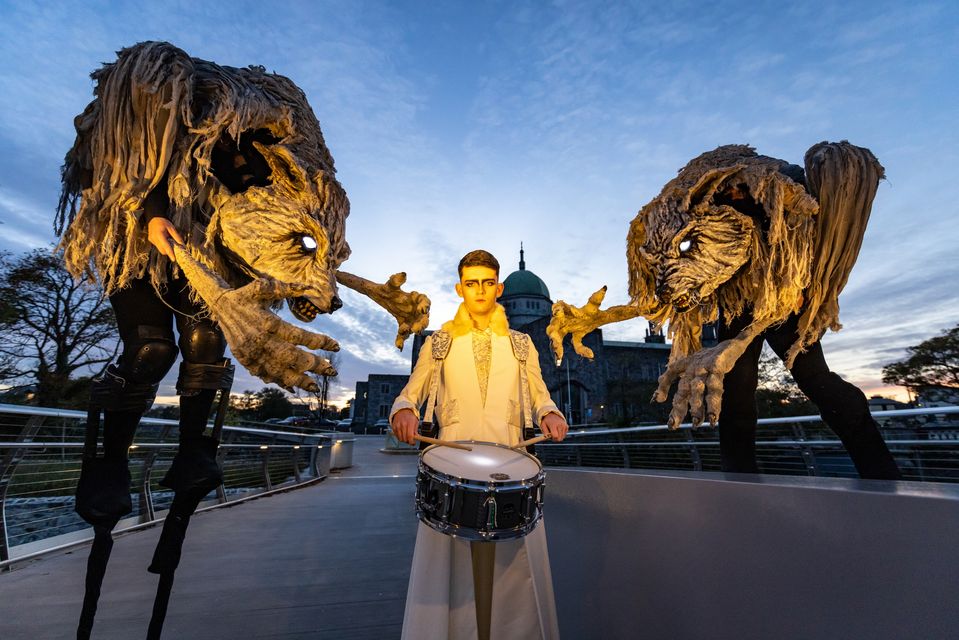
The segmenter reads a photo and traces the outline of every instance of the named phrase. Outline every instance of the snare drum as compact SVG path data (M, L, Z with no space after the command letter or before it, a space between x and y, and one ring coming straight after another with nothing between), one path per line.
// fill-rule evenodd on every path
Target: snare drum
M519 538L531 532L541 518L545 473L539 460L524 451L518 451L501 444L469 441L461 441L473 448L469 451L436 445L424 449L419 461L415 502L416 512L420 520L435 530L448 535L473 541L495 541Z

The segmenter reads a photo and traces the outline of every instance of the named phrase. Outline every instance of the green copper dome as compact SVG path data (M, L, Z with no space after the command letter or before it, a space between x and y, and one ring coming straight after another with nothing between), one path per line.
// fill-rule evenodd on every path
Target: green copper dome
M514 272L508 276L504 282L504 289L503 296L531 295L539 295L549 298L550 294L544 282L532 272L527 270L520 270Z
M524 253L521 247L520 255L519 270L512 273L504 280L504 289L502 297L523 296L527 295L542 296L546 298L550 297L548 289L544 282L532 272L525 269Z

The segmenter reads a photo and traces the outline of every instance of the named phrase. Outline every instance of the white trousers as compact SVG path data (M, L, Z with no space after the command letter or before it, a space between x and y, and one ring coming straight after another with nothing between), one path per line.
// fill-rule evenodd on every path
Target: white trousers
M407 598L402 636L403 640L476 640L477 636L470 543L439 533L421 522L418 529ZM496 543L490 637L499 640L558 640L559 633L546 540L545 525L542 519L534 530L524 538Z

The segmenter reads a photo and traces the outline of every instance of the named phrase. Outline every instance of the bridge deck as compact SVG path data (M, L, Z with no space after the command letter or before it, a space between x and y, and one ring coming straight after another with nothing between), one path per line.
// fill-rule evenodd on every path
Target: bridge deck
M411 507L416 456L381 454L382 437L357 437L352 466L316 485L199 514L191 522L165 625L163 637L183 639L307 638L382 639L399 637L416 526ZM73 637L82 601L87 546L66 554L51 556L0 576L0 638L5 640ZM101 598L93 637L104 640L145 637L158 577L145 571L160 531L159 526L117 537Z

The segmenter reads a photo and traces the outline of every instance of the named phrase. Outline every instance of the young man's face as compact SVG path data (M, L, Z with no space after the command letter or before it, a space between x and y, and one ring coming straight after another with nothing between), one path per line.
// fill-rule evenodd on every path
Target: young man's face
M457 293L463 299L467 309L473 316L484 316L492 313L496 304L496 299L503 293L503 284L499 282L496 271L491 268L483 266L468 266L463 268L460 281L456 286Z

